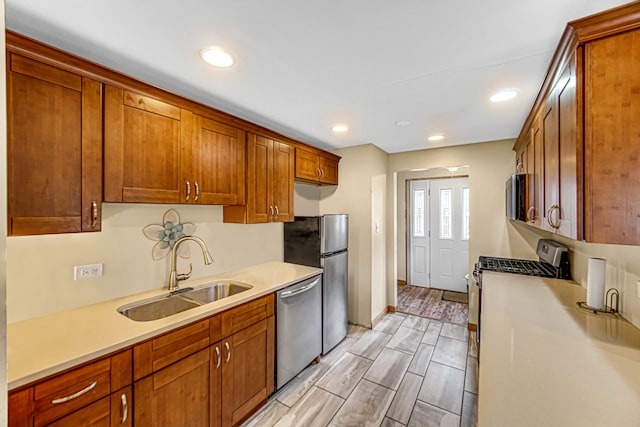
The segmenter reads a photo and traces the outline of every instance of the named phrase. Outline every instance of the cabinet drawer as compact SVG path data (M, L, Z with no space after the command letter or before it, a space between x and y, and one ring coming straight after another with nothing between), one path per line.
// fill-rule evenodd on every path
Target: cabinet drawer
M221 314L221 333L223 338L231 335L268 317L273 315L274 311L274 296L271 294L251 301L240 306L229 310Z
M198 322L160 336L135 346L133 351L134 367L134 377L136 381L189 355L209 346L210 341L209 324L209 319Z
M131 383L131 351L127 350L110 357L86 365L36 384L33 388L33 407L34 411L33 426L39 426L46 425L80 408L107 396L121 386L125 386Z

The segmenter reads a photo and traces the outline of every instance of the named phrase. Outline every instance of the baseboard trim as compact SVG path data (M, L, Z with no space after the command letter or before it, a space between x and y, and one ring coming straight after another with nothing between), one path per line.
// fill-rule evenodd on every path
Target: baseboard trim
M406 280L397 280L397 283L399 286L403 286L407 284Z
M396 307L394 306L387 306L385 309L372 320L372 324L371 328L373 329L382 319L386 314L391 313L395 313L396 311Z
M476 332L477 330L477 325L472 323L468 323L468 330L471 331Z

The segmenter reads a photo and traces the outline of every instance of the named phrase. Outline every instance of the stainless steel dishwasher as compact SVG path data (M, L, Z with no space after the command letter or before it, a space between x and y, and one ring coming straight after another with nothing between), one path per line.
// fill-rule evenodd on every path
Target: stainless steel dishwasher
M277 292L276 317L276 338L277 342L276 357L276 388L279 389L299 373L322 352L322 275L318 275L287 287Z

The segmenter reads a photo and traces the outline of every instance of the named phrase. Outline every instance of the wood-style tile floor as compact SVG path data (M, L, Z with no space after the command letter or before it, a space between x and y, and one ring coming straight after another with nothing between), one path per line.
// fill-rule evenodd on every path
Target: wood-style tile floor
M477 354L474 337L470 336L466 327L416 316L394 313L385 316L373 330L353 325L346 339L316 364L308 367L282 389L273 395L268 404L258 413L244 424L245 427L284 426L425 426L475 426L477 410Z
M397 311L400 312L465 326L468 324L468 304L442 300L443 291L439 289L422 287L409 285L398 285L397 292Z

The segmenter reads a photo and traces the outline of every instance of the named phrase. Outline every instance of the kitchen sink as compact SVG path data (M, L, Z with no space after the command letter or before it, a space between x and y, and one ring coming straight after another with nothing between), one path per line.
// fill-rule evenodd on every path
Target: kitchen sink
M244 283L229 281L219 282L210 284L195 288L182 294L184 297L197 302L201 304L205 304L211 302L234 295L252 288L252 286Z
M123 315L135 321L148 321L157 320L231 296L243 292L252 288L252 286L244 283L232 281L220 281L192 288L185 288L171 294L137 301L120 307L116 310Z

